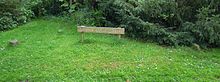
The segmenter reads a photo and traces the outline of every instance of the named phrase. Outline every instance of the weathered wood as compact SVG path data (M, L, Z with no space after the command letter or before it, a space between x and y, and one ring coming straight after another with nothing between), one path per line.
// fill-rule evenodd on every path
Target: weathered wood
M106 27L92 27L78 26L77 29L77 31L81 33L81 42L85 41L84 40L84 33L98 33L113 34L117 34L120 39L121 37L122 36L120 35L125 34L125 29L124 28L120 28Z
M104 27L92 27L78 26L78 32L86 32L95 33L99 33L112 34L125 34L125 29L123 28L118 28Z

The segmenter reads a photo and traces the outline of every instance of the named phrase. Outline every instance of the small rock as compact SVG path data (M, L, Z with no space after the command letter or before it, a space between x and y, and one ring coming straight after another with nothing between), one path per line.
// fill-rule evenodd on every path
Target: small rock
M60 29L59 28L58 33L62 33L64 31Z
M174 51L170 50L169 53L172 53Z
M1 49L0 47L0 51L6 50L5 49L3 46Z
M13 46L17 46L19 43L19 42L16 38L15 40L11 40L9 41L9 45Z
M201 49L200 45L194 43L192 46L192 48L200 51Z

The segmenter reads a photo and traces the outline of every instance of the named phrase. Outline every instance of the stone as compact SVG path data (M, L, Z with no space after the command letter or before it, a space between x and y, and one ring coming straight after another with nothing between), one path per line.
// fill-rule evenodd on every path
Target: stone
M20 42L16 39L12 40L10 40L9 43L9 45L13 46L17 46L19 43Z
M1 47L0 50L1 51L5 50L5 48L3 47Z
M58 33L62 33L63 31L64 30L60 29L59 28Z
M193 49L199 50L200 52L201 48L200 45L194 43L193 46L192 44Z

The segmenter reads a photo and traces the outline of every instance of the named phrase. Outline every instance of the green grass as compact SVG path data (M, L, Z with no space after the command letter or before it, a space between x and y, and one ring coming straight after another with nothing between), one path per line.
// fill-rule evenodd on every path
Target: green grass
M220 81L220 49L214 49L203 51L197 51L187 47L172 48L159 46L153 43L145 43L127 39L126 38L120 39L116 36L112 35L98 34L86 34L86 39L84 43L80 43L80 34L76 32L76 25L77 24L58 19L38 19L10 31L0 33L0 82L4 82L31 81L35 81L39 82L48 81L61 81L94 82L126 82L127 80L132 82L157 81L186 81L184 82L193 81ZM8 46L8 41L12 39L18 39L21 43L15 47ZM58 30L62 30L61 34Z

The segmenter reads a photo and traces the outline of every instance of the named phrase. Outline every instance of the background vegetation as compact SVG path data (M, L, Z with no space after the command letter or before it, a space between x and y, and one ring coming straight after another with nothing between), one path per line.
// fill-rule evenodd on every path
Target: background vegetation
M0 26L1 30L7 30L15 27L28 21L32 18L48 15L64 16L68 19L75 20L79 25L106 26L121 27L126 28L126 36L136 39L147 41L153 41L159 43L159 44L176 46L179 45L185 45L189 46L194 45L199 45L204 48L209 47L220 47L220 0L9 0L2 0L0 3L1 5L0 16Z

